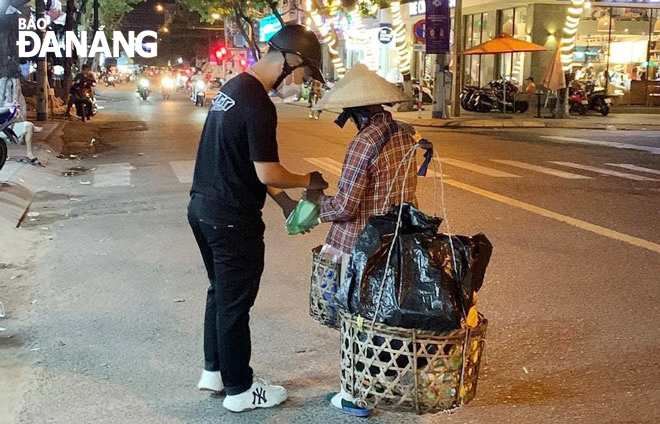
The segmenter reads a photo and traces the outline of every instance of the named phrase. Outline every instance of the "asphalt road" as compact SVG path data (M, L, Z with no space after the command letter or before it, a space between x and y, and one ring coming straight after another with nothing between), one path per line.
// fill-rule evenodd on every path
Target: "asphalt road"
M223 410L220 398L211 397L194 389L202 363L202 323L206 282L202 262L184 215L197 144L206 113L179 95L166 102L154 94L144 103L130 88L101 89L101 112L97 156L71 162L81 173L70 177L56 176L32 208L41 213L39 220L25 224L34 231L47 231L50 237L35 268L33 296L18 337L27 362L24 401L16 418L18 423L260 423L264 422L329 423L359 422L331 412L324 400L325 394L338 388L339 350L337 333L315 324L307 314L311 248L322 243L328 227L324 224L306 236L287 236L280 210L269 200L265 208L267 259L260 294L252 314L253 364L256 374L288 387L291 399L282 407L236 415ZM478 306L490 321L478 397L456 414L418 416L378 412L370 422L550 423L655 423L660 421L660 326L658 272L660 268L660 153L660 133L647 132L533 130L420 131L434 143L442 162L444 191L438 178L421 178L417 195L423 210L445 215L454 234L485 233L494 245L494 252ZM320 169L334 187L345 149L355 132L350 124L341 130L331 123L335 115L324 113L319 121L309 120L303 107L278 106L281 162L298 173Z

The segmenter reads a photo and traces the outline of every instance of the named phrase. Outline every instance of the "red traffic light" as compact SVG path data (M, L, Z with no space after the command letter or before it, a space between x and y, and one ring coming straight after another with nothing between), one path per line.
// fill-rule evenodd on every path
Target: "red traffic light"
M224 59L227 55L228 53L227 49L223 46L215 48L214 54L213 54L216 58L220 60Z

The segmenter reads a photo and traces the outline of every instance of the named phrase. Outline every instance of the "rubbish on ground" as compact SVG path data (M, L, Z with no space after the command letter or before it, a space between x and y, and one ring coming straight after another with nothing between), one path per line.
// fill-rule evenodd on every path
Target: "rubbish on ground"
M38 351L40 350L40 348L34 348L30 350L33 351L31 352Z
M94 138L92 138L90 142L90 146L94 146L96 143L96 139Z
M523 367L524 372L527 374L529 374L529 373L526 367Z
M71 198L68 200L73 201L81 202L83 200L79 198Z
M0 332L8 331L7 330L7 329L3 327L0 327Z
M31 218L32 218L40 216L40 214L41 213L37 212L32 211L34 212L30 212L26 215Z
M5 316L5 311L4 306L2 302L0 302L0 318L4 318Z
M86 180L87 181L80 181L80 184L83 185L91 185L91 182Z
M98 154L94 154L93 156L92 154L92 158L97 158L101 156Z
M173 302L176 303L180 303L185 302L185 299L173 299Z
M137 154L139 155L137 156L141 156L145 154L141 152Z

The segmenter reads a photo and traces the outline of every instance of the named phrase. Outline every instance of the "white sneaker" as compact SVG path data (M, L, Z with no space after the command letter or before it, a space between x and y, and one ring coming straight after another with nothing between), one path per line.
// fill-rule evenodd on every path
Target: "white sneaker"
M223 384L221 374L219 371L211 371L203 370L201 377L196 387L200 390L210 391L219 393L223 391Z
M266 408L275 406L284 402L287 398L287 392L285 388L280 386L270 384L261 379L256 379L248 390L242 393L235 395L227 395L223 402L223 406L227 409L233 412L241 412L257 408Z

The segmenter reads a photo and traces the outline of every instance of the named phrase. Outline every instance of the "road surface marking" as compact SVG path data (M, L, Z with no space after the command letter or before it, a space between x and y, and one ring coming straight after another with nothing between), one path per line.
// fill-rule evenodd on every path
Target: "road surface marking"
M304 160L316 166L323 168L327 170L331 173L337 176L341 176L342 164L330 158L326 157L319 158L304 158Z
M552 219L559 221L584 230L616 240L647 249L660 254L660 244L654 243L650 241L625 234L597 225L561 214L542 208L508 197L453 180L445 180L445 183L499 202L518 208Z
M539 207L505 196L450 179L443 179L446 184L462 189L513 207L519 208L538 215L559 221L584 230L616 240L647 249L660 254L660 245L647 240L635 237L584 221L564 215ZM305 160L318 166L338 176L339 174L334 165L328 166L325 161L317 161L318 158L306 158ZM330 159L330 164L339 162Z
M614 176L622 178L640 181L658 181L652 178L626 173L600 168L568 162L548 161L558 165L581 169L606 175Z
M107 164L99 165L94 172L94 178L93 187L110 187L129 186L131 178L131 171L137 169L128 163L118 163L116 164Z
M622 164L606 163L606 165L614 166L636 171L649 173L656 174L660 175L660 170L642 167L630 164Z
M596 145L615 148L624 149L628 149L635 150L644 151L655 154L660 154L660 148L651 146L638 145L626 143L606 141L602 140L590 140L586 139L569 137L559 136L540 136L542 138L555 141L588 144Z
M506 172L490 168L455 159L449 158L441 158L442 163L457 167L466 169L471 171L490 176L494 177L503 178L521 178L517 175Z
M170 161L169 163L172 169L180 183L192 183L193 181L194 170L195 164L195 160L186 160L182 161Z
M505 164L516 167L520 168L534 171L567 179L594 179L591 177L581 175L557 170L527 163L509 160L505 160L491 159L492 161Z

